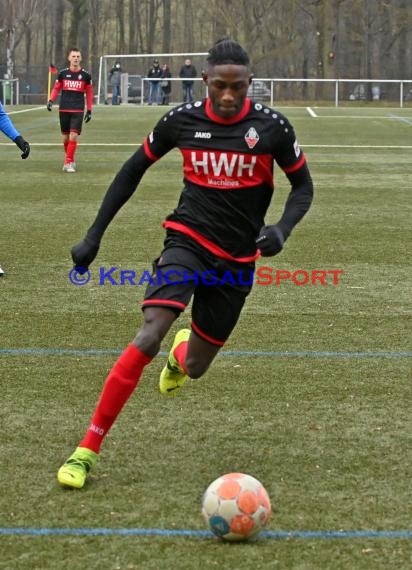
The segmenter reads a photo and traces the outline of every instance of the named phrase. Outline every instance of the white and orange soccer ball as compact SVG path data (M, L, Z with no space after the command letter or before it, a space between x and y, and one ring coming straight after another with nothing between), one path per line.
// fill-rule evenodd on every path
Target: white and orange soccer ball
M230 541L242 541L253 537L264 528L271 515L271 506L268 494L261 482L249 475L241 473L230 473L221 476L211 483L204 493L202 500L202 513L211 531L220 538Z

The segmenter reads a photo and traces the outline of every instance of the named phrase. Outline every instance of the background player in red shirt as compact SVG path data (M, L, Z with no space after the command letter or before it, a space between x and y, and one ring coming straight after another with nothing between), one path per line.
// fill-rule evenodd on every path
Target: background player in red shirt
M166 238L161 256L154 262L153 282L148 285L143 303L144 323L134 339L121 355L108 375L86 434L75 451L57 472L60 484L76 488L83 487L88 473L95 464L104 438L138 383L144 369L158 353L163 339L176 319L193 298L191 330L183 329L178 332L160 377L159 389L163 395L175 395L189 377L196 380L204 374L236 325L245 301L252 288L255 262L259 256L274 256L282 250L285 241L312 204L313 185L305 157L297 142L293 127L281 113L246 97L252 79L248 55L238 43L225 39L216 43L209 53L203 79L210 95L204 100L181 104L164 115L136 152L123 166L108 189L96 218L83 240L72 248L72 258L79 272L84 272L96 256L105 230L117 212L133 194L146 170L160 158L174 148L178 148L183 156L184 187L176 208L165 220ZM265 225L265 217L274 191L273 172L275 161L292 185L282 216L276 224ZM172 283L159 279L166 271L177 276ZM219 279L217 285L203 280L207 274Z
M87 110L84 116L84 122L88 122L91 120L93 97L91 74L80 66L82 60L80 50L76 48L71 48L68 53L69 67L61 70L56 81L47 104L47 110L51 111L54 102L61 92L59 111L59 116L65 154L65 158L63 168L63 172L76 172L75 155L77 144L77 138L81 134L86 95L86 106Z

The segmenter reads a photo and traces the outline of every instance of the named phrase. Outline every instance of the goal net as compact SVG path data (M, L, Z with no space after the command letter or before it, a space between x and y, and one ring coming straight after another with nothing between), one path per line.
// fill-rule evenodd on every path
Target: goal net
M164 64L168 65L171 75L169 79L171 85L170 102L177 104L182 101L182 80L179 76L179 72L186 59L190 59L197 72L194 82L193 90L195 100L206 96L206 88L201 77L201 73L204 68L207 52L194 52L190 53L165 53L143 54L108 54L100 57L98 82L97 104L110 104L112 100L112 87L109 76L111 68L119 61L121 68L120 96L122 104L146 104L149 91L149 81L147 74L155 59L159 60L160 68Z

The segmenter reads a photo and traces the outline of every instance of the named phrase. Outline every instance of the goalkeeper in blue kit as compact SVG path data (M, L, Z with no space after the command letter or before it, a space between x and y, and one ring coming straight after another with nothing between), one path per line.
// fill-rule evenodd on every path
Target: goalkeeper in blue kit
M28 158L30 151L30 146L28 142L22 137L18 131L14 126L11 120L5 111L0 101L0 130L11 140L16 144L18 148L22 151L21 158L24 159Z
M86 432L74 452L58 470L57 480L67 487L82 488L89 472L96 464L103 440L137 386L145 368L159 352L162 341L175 321L192 301L190 329L178 330L160 377L158 390L165 396L174 396L184 385L187 378L198 379L204 374L233 331L253 284L248 280L260 256L273 256L279 253L296 225L310 208L313 195L313 184L304 153L299 147L293 127L283 114L246 96L252 77L248 55L237 42L225 38L216 43L209 51L203 77L209 95L203 100L184 103L167 112L156 124L141 146L124 164L109 187L94 221L83 239L72 248L72 257L77 270L84 273L97 255L104 233L117 212L133 195L147 169L173 149L178 149L183 157L184 186L176 207L163 223L166 233L163 250L154 263L153 283L148 284L142 305L144 323L110 371ZM274 163L283 171L291 186L282 215L274 225L266 223L265 218L274 193ZM214 274L220 282L212 285L196 281L196 275ZM177 275L176 281L165 283L157 277L168 272ZM229 274L238 277L238 281L222 281ZM180 281L182 274L189 278Z
M23 138L19 132L14 126L11 120L5 111L0 101L0 129L3 134L7 136L10 140L14 142L21 152L21 158L24 159L28 158L30 151L30 146L28 142ZM0 265L0 277L5 273Z

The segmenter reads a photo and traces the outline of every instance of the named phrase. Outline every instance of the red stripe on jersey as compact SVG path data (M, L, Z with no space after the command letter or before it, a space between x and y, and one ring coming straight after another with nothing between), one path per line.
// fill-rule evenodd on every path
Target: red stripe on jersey
M160 299L150 299L142 302L142 307L149 306L162 306L181 309L181 310L185 310L186 306L186 305L180 302L170 300Z
M298 162L291 166L287 167L282 167L282 170L286 173L292 173L298 170L305 164L306 160L304 155L303 152Z
M241 263L246 263L253 262L259 258L260 254L259 249L254 256L241 257L237 258L233 256L214 243L194 230L180 223L171 221L166 221L162 224L164 228L178 231L188 236L218 257L224 259Z
M159 160L159 157L158 157L152 153L149 147L149 143L147 139L148 138L145 138L143 143L143 147L145 152L147 156L150 160L155 161Z
M244 118L250 111L251 101L250 99L246 99L244 105L242 109L239 113L232 117L228 118L224 118L214 113L211 102L210 98L206 98L206 104L205 108L206 114L212 121L222 124L230 125L238 122Z
M191 326L197 335L201 337L204 341L205 340L213 345L222 346L226 343L223 341L221 341L213 338L209 336L204 333L197 327L193 321L192 320L191 325Z
M59 111L63 113L67 112L68 113L82 113L85 111L81 109L61 109L60 107Z
M218 150L180 149L183 157L184 165L184 175L186 179L195 184L219 190L233 190L263 185L268 185L273 189L274 185L273 178L273 156L265 154L262 155L230 152L223 152Z

